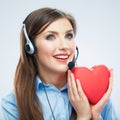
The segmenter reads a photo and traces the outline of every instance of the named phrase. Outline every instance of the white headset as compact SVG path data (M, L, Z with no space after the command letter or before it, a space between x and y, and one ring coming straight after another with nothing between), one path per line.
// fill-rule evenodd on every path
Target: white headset
M34 41L29 39L26 28L26 26L27 25L23 24L23 30L25 37L26 41L25 45L25 49L26 53L28 53L30 55L34 55L36 51L36 48L34 44Z

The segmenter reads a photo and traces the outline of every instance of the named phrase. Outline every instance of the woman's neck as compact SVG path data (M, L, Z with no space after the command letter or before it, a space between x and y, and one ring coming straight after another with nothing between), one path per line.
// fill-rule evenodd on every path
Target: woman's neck
M67 82L67 76L65 72L63 73L55 73L45 72L39 71L40 74L39 75L40 78L44 83L49 84L54 84L52 85L57 86L55 87L59 89L62 88Z

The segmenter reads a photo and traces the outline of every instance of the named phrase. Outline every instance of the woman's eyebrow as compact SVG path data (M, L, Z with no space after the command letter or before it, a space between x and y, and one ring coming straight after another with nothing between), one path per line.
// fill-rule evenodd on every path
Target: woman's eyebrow
M66 31L66 33L73 32L74 32L73 29L69 29L71 30Z
M59 32L54 31L50 30L50 31L45 32L48 33L58 34ZM71 30L67 30L65 33L73 32L73 29L69 29Z

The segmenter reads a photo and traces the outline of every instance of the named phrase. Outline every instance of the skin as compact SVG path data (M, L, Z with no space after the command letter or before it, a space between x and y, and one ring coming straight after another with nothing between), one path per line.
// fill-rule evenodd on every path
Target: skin
M60 18L62 19L58 19L50 24L42 33L37 36L35 40L35 44L37 48L37 52L35 56L39 69L39 75L42 80L47 84L52 84L56 86L59 89L64 86L67 82L67 78L66 74L68 67L67 68L67 63L73 59L75 51L75 47L76 47L74 38L74 34L72 26L68 20L64 18ZM60 59L60 57L64 57L66 59Z
M90 120L91 118L94 120L101 120L100 112L108 101L111 93L112 87L112 70L110 70L111 74L110 80L110 84L108 89L104 96L101 99L96 105L90 105L87 98L84 93L83 91L79 80L74 80L74 75L70 72L72 71L68 70L67 63L70 61L72 61L75 53L76 43L75 45L74 34L73 29L70 23L67 19L63 18L59 19L50 24L46 29L35 38L35 44L37 49L37 53L35 54L35 58L37 62L39 71L39 76L44 83L48 84L52 84L56 86L56 88L60 89L61 88L67 83L68 83L68 93L70 101L72 105L76 111L77 115L77 120Z
M94 105L90 105L86 96L83 91L79 80L74 80L74 76L72 72L69 69L68 74L68 88L69 98L71 102L71 103L76 111L77 113L77 120L90 120L92 117L92 120L101 120L101 116L100 114L103 108L108 101L109 100L112 89L113 77L113 71L111 68L110 72L111 76L109 80L110 81L109 83L109 87L107 91L98 103Z

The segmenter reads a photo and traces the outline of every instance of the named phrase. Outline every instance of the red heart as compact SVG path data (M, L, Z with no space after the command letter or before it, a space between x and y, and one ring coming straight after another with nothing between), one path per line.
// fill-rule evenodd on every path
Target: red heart
M105 65L97 65L99 66L94 66L90 69L89 69L86 67L76 67L72 69L72 71L75 77L75 79L79 79L81 83L82 88L88 99L91 104L96 104L102 97L108 88L109 82L110 73L108 69Z

